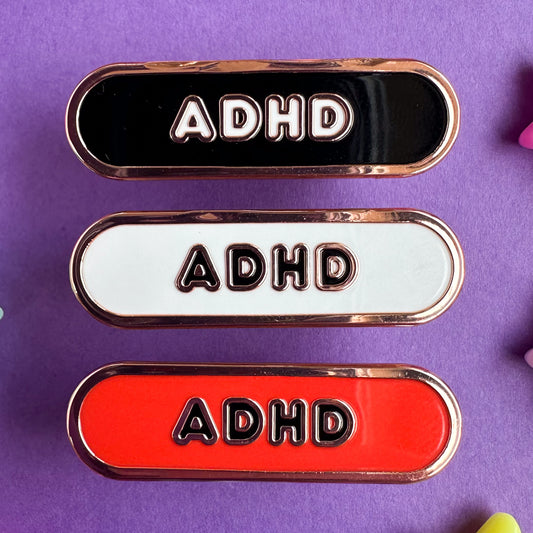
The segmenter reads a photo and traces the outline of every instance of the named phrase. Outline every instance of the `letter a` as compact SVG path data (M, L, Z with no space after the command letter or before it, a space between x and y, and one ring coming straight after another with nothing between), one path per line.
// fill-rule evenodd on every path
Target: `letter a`
M196 138L203 142L212 142L216 137L216 131L202 99L197 96L188 96L184 100L172 125L170 132L170 136L173 141L177 143L185 143L191 138Z
M190 398L187 403L172 433L172 438L176 444L182 445L186 445L192 440L199 440L205 444L210 445L215 443L218 439L218 433L206 403L202 398Z
M202 245L196 245L191 248L187 256L175 281L176 287L183 292L189 292L196 287L202 287L210 291L216 291L220 286L220 280L217 274L208 252L206 248Z

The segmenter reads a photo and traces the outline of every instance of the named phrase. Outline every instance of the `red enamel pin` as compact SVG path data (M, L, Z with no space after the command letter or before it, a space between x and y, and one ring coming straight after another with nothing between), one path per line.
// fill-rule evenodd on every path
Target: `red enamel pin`
M423 480L437 473L450 461L458 446L461 432L461 414L453 393L440 379L423 369L401 365L339 366L329 365L255 365L140 363L117 363L100 368L79 385L70 402L67 421L69 437L79 457L89 466L101 474L115 479L205 479L364 482L411 482Z

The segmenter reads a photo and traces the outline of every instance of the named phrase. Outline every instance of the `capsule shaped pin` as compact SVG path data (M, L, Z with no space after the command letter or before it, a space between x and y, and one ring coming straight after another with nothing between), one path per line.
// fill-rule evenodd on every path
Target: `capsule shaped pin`
M437 218L423 212L407 210L323 210L319 211L241 211L120 213L103 218L87 230L77 243L71 259L71 284L78 299L89 312L102 321L120 327L269 326L410 325L426 322L442 314L457 297L463 283L463 258L461 248L453 232Z
M450 460L458 447L461 431L461 413L453 393L440 379L423 369L401 365L342 366L328 365L243 365L144 363L117 363L100 368L81 383L73 395L68 410L68 433L76 452L85 463L101 474L118 479L210 479L371 482L411 482L423 480L439 472Z
M451 86L441 73L424 63L412 60L347 59L343 60L177 62L114 64L100 68L87 76L75 90L69 102L66 117L67 136L76 154L91 169L107 177L123 179L164 178L323 176L407 176L429 169L445 156L457 136L459 125L459 104Z

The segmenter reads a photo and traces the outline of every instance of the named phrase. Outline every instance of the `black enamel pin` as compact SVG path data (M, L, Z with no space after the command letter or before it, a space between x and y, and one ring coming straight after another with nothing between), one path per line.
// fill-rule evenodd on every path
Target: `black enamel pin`
M452 87L442 74L426 64L411 60L349 59L345 60L176 62L115 64L103 67L88 75L75 90L67 107L66 124L68 138L76 154L89 168L106 177L122 179L225 177L347 176L352 177L410 176L431 168L448 153L457 135L459 126L459 105Z

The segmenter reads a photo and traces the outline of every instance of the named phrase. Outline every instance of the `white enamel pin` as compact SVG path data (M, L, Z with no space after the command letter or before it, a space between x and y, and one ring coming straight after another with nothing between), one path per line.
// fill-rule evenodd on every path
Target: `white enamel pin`
M99 320L120 327L291 326L415 325L436 318L452 304L461 289L464 271L462 250L456 236L442 221L424 212L408 210L320 210L313 211L136 212L119 213L103 218L88 229L79 240L72 255L70 273L73 290L84 307Z

